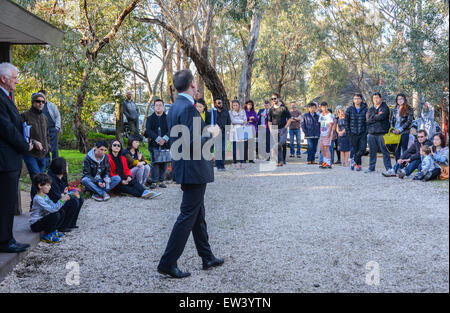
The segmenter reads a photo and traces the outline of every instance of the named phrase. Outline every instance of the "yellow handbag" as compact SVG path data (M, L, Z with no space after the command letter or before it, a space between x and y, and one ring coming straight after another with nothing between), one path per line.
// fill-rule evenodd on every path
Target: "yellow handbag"
M388 133L384 135L384 139L385 145L399 145L401 141L401 134L394 134L393 131L395 131L395 128L390 128Z

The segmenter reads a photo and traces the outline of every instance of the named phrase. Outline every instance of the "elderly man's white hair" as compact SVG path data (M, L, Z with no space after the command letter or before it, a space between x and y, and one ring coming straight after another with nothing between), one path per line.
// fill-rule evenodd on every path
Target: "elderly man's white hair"
M14 71L18 72L18 70L15 66L10 63L6 62L2 63L0 63L0 76L5 76L9 78L12 76L13 72Z

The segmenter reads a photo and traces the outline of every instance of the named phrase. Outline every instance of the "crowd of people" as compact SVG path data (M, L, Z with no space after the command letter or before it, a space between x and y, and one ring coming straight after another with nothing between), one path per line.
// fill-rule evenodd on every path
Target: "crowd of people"
M30 246L16 242L12 234L12 223L17 204L18 192L17 188L23 160L30 176L31 184L30 218L29 222L31 231L43 233L41 240L50 243L59 243L66 233L77 227L77 219L84 201L81 190L76 187L70 187L68 180L68 161L58 155L58 136L62 131L60 113L56 105L47 100L47 93L44 89L32 94L30 108L19 115L12 97L16 87L18 72L17 68L9 63L1 63L0 68L0 109L1 124L5 129L1 137L0 183L9 186L4 190L7 194L5 207L2 211L0 233L0 252L23 252ZM162 194L149 189L166 188L164 183L168 161L160 162L155 154L168 150L168 130L162 101L156 101L155 113L147 120L147 135L152 162L145 159L139 147L143 138L139 136L129 138L127 148L123 149L121 142L115 139L110 145L105 141L98 141L84 158L81 183L96 201L105 201L110 199L110 191L119 194L152 199ZM124 104L128 118L128 123L132 125L132 130L136 132L138 128L133 118L138 116L137 109L126 103L131 101L129 96Z
M375 173L378 152L382 153L385 170L381 173L386 177L411 177L412 173L419 170L413 178L425 181L441 178L448 178L448 149L444 135L434 127L429 129L419 128L414 122L414 111L408 102L405 94L397 94L392 111L379 92L372 94L372 104L370 108L365 102L362 94L354 93L351 106L337 105L336 110L336 117L326 101L319 104L312 102L307 105L308 112L302 114L297 108L297 104L293 100L290 111L278 94L274 93L271 98L272 104L266 101L263 109L256 113L254 101L247 100L243 108L237 99L232 100L230 112L223 111L223 103L221 99L215 99L213 107L209 112L204 99L198 99L195 104L206 125L218 125L222 131L222 150L224 154L226 137L232 142L233 160L234 167L243 168L246 162L252 163L259 156L258 149L252 151L251 147L261 147L251 142L264 139L266 143L266 154L270 154L266 161L270 161L271 150L278 167L287 163L287 139L289 134L290 158L301 158L301 131L307 141L307 163L311 165L318 164L321 169L332 169L333 164L340 164L354 171L362 171L362 158L369 149L369 165L364 173ZM239 135L238 129L244 126L251 126L254 132L248 139ZM221 171L225 170L223 154L221 160L216 160L216 167ZM384 142L387 134L394 136L397 143ZM243 158L237 159L238 148L243 148ZM276 139L277 144L271 149L270 138ZM320 162L316 162L318 147ZM395 158L395 165L391 161L391 153ZM226 126L230 126L229 134L226 133ZM272 131L273 126L277 126L277 132ZM333 160L336 152L338 161ZM262 128L266 133L260 134Z
M336 106L336 117L327 103L309 103L304 114L298 109L294 100L290 110L275 92L270 101L266 101L263 108L256 112L254 102L248 99L243 106L236 97L232 102L230 111L225 110L222 99L216 99L210 111L205 100L194 96L194 105L205 125L216 126L220 131L222 156L215 159L217 171L225 171L226 141L232 141L233 167L243 168L247 162L252 163L263 154L267 162L274 158L279 168L287 163L287 140L289 135L290 158L301 158L301 131L307 141L307 163L311 165L318 164L321 169L332 169L333 164L341 164L353 170L362 171L362 158L369 147L369 165L364 173L374 173L377 162L377 153L381 150L385 170L382 174L386 177L410 177L417 170L413 179L425 181L448 178L449 154L444 135L435 130L430 133L425 129L414 124L414 113L404 94L397 94L394 109L390 109L380 93L373 93L370 108L365 102L362 94L355 93L350 107ZM19 115L11 97L17 82L17 69L9 63L1 63L0 70L1 121L6 130L1 135L0 184L17 185L23 158L32 182L30 227L32 231L44 233L41 240L51 243L59 242L65 233L76 227L77 218L84 201L78 188L69 188L67 179L68 163L58 153L58 134L62 132L61 119L57 106L47 100L47 93L44 89L32 94L30 109ZM125 149L119 140L97 142L84 158L81 183L96 201L108 201L112 192L143 198L153 198L162 194L153 190L157 188L166 188L165 181L168 164L171 163L169 124L162 99L154 101L154 113L147 118L144 137L148 138L149 162L139 149L143 138L139 133L138 110L128 93L124 105L124 112L134 134L129 140ZM16 243L12 236L10 223L14 205L12 200L8 200L0 236L0 251L22 251L28 246ZM384 141L388 133L397 139L394 149ZM255 144L262 139L265 143L265 151L258 151L262 145ZM17 196L17 186L9 192ZM395 165L391 161L391 151L395 157ZM271 147L271 138L276 140L276 145ZM321 162L316 162L318 151ZM338 158L334 163L335 150ZM246 132L240 132L246 126Z

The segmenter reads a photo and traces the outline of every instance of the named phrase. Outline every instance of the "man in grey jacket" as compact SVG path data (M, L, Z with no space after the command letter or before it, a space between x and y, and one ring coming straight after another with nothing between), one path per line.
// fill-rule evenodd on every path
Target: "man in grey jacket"
M38 93L43 94L46 101L43 110L43 114L47 117L49 130L51 151L50 150L46 156L47 160L47 167L50 163L50 152L51 152L51 160L58 158L59 153L58 152L58 136L61 131L62 134L61 122L61 118L60 113L56 105L48 100L46 91L42 89Z
M142 138L139 133L139 112L138 108L136 104L132 99L132 92L128 90L126 97L128 98L124 101L123 110L124 114L127 119L128 124L130 128L130 132L142 140Z

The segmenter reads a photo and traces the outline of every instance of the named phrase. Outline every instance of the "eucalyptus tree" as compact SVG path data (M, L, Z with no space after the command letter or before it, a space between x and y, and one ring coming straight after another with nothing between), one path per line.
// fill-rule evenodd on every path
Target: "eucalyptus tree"
M178 0L155 0L156 6L151 2L147 7L146 15L135 19L145 23L157 25L161 27L170 34L179 45L180 49L184 51L184 56L189 58L194 63L197 70L203 81L199 86L201 90L203 82L210 91L214 97L222 98L225 108L229 109L229 100L224 86L215 68L211 63L209 52L214 20L217 12L221 12L228 3L227 1L209 0L177 1ZM188 64L187 60L183 60L184 68Z

